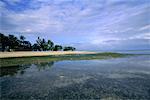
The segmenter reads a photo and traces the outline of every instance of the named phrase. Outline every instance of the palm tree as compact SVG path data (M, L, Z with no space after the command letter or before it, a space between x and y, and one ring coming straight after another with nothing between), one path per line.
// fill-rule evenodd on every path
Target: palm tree
M53 49L53 51L58 51L62 50L62 46L60 45L55 45Z
M42 45L42 41L39 36L37 40L36 39L37 45L37 47L41 47L39 49L39 51L43 51Z
M0 34L0 49L1 51L5 51L7 46L8 46L9 42L8 44L8 37L1 33Z
M52 50L53 49L54 43L50 40L49 39L47 43L48 47L48 50Z
M26 38L25 37L21 35L20 38L21 41L24 41Z
M63 51L75 51L76 48L69 46L68 47L64 47Z
M61 45L55 45L54 47L54 43L50 40L46 41L45 39L40 39L40 37L38 37L38 40L37 38L35 45L34 43L33 47L29 41L25 41L26 38L25 37L21 35L19 39L13 35L11 35L5 36L4 34L0 33L0 51L11 51L13 50L18 51L22 51L26 50L31 51L31 50L46 51L48 50L59 51L63 49L64 51L72 50L73 51L76 49L73 47L64 47L64 49L63 48Z
M9 35L8 38L8 42L9 46L8 44L9 48L9 51L14 50L19 47L19 42L17 38L18 37L16 37L13 35Z

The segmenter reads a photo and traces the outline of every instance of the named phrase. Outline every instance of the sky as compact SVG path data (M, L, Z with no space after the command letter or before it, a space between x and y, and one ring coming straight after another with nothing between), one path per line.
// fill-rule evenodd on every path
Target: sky
M99 50L97 51L104 50L139 50L150 49L150 0L0 0L0 9L1 15L0 22L1 20L0 28L0 32L1 32L7 35L9 34L13 34L17 36L24 35L26 39L34 43L38 36L47 40L51 39L54 43L66 46L73 46L77 48L77 50L94 50L92 51Z

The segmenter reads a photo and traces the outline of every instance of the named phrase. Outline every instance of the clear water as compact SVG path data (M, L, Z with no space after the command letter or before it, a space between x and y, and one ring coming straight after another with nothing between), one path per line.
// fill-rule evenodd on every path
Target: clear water
M113 52L120 53L133 54L149 54L150 56L150 50L126 50L122 51L111 51Z
M21 65L8 68L1 68L0 80L1 88L0 94L2 100L59 100L73 100L82 99L86 100L93 99L91 100L98 99L102 99L106 100L111 99L133 99L137 100L141 99L148 100L150 99L150 55L144 56L135 56L123 58L119 58L103 60L91 60L69 61L70 60L64 61L54 62L34 64L28 65Z
M150 50L113 50L111 51L95 51L98 52L112 52L117 53L130 54L145 54L150 55Z

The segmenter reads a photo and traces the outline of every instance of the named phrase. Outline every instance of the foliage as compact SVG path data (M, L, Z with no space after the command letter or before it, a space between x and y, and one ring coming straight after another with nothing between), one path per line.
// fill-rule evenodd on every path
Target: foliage
M50 40L46 41L43 37L42 40L39 36L38 39L35 41L37 42L32 45L28 40L27 42L25 37L21 35L19 38L19 39L13 35L9 35L7 36L1 33L0 34L0 51L50 51L48 50L53 51L59 51L63 49L64 51L66 51L70 50L74 51L76 49L73 47L64 47L64 49L63 48L61 45L54 45L54 43Z
M58 51L62 50L62 46L60 45L55 45L53 49L53 51Z
M31 47L31 43L29 41L25 41L25 37L24 36L20 36L20 39L19 39L13 35L11 35L5 36L4 34L0 33L0 51L31 51L32 50Z
M52 50L54 45L54 43L50 40L46 41L45 39L40 39L40 37L37 38L39 39L37 39L35 44L33 46L33 50L38 51L45 51Z
M68 46L69 47L64 47L63 51L75 51L75 48L74 47Z

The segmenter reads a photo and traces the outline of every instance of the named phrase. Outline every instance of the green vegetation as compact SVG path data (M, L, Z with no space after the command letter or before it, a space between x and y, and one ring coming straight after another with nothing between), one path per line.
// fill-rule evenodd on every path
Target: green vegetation
M13 35L9 35L7 36L1 33L0 34L0 51L10 51L8 52L13 51L62 51L60 50L69 51L73 51L76 49L73 47L63 47L60 45L54 45L54 44L51 40L47 40L47 41L43 38L42 40L39 36L38 39L35 41L37 42L32 45L29 41L26 41L26 38L24 36L20 36L20 38L19 39Z
M73 47L64 47L63 51L70 51L68 50L74 51L76 49Z
M55 45L53 49L53 51L58 51L62 50L63 47L60 45Z
M111 53L100 53L96 54L80 54L76 55L78 54L74 55L61 55L53 56L37 57L33 57L17 58L6 58L0 59L0 63L1 67L15 66L19 65L34 64L45 62L55 61L68 60L87 60L102 59L115 58L120 57L124 57L129 55L127 54Z

